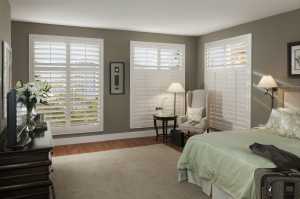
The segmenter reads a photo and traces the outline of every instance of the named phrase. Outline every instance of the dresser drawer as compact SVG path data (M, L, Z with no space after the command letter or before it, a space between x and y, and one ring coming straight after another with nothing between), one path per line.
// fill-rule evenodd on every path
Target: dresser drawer
M10 197L4 198L7 199L52 199L50 195L49 197L49 193L44 192L46 193L42 193L36 194L34 193L21 196Z
M23 175L35 173L44 173L49 172L51 161L48 160L48 161L35 162L19 164L9 165L4 165L0 166L0 178L11 176L19 175Z
M19 199L28 198L32 199L35 198L48 199L50 195L50 188L52 185L51 181L40 181L38 182L31 183L16 185L14 186L0 187L0 199Z
M18 152L13 152L2 154L0 152L0 166L3 165L19 164L20 163L34 162L41 161L50 160L49 151L43 150L40 150L36 151L27 151L22 153Z
M19 184L23 184L30 183L38 181L47 181L49 178L49 173L48 171L46 172L42 172L40 173L36 172L29 174L17 175L2 177L0 177L0 187L5 186L9 186Z

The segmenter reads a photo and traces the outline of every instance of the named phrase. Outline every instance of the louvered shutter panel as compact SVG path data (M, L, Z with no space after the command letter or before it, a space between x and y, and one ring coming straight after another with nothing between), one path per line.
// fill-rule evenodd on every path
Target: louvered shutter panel
M210 127L223 130L251 128L251 35L244 35L242 36L205 44L205 88L209 91L208 114Z
M135 68L152 69L156 69L158 65L158 51L156 48L152 47L140 47L136 46L138 47L133 48L134 53L133 54L133 59L135 66Z
M70 81L71 103L70 119L71 125L84 124L92 124L94 125L100 122L101 115L98 110L101 110L100 104L102 99L99 98L101 90L100 85L100 51L99 44L95 43L76 43L72 42L70 45Z
M31 68L31 79L46 81L50 83L52 87L51 92L51 96L49 100L49 105L38 105L37 111L45 114L45 119L51 123L55 133L59 134L70 133L80 133L87 132L102 131L103 121L103 106L101 105L103 102L102 77L103 66L102 64L103 56L102 52L103 44L102 40L95 39L49 36L31 35L31 57L32 61Z
M161 68L167 69L171 69L175 67L179 67L183 65L184 58L183 57L183 53L181 49L171 48L161 48L160 51L160 64Z
M184 45L166 44L157 43L139 42L131 41L131 72L130 74L131 78L130 82L131 96L130 100L131 104L130 119L130 124L131 128L138 128L153 127L153 118L152 116L155 112L155 107L163 107L165 113L172 113L173 109L173 96L175 95L166 92L169 85L173 82L180 82L184 87L185 81L185 62L184 64L185 49ZM184 113L184 94L178 94L176 110L179 115Z
M51 123L56 126L61 125L65 125L67 120L65 112L67 108L66 103L66 98L67 92L66 88L67 80L67 76L66 72L67 66L67 43L65 42L50 41L46 40L45 41L36 39L38 40L33 40L33 63L32 67L33 71L33 76L36 80L40 80L49 82L52 87L51 94L52 96L49 100L49 106L41 105L37 107L37 111L45 114L45 119Z

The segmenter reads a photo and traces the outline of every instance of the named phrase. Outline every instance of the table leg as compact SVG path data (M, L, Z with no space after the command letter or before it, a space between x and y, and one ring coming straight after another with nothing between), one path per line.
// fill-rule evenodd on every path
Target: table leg
M158 141L159 134L158 133L157 120L156 119L152 120L154 121L154 126L156 133L156 141Z
M177 119L175 117L174 122L173 130L175 131L177 126Z
M162 120L162 126L163 140L163 144L165 141L165 122L166 121Z
M166 121L165 131L166 135L166 143L168 143L168 121Z

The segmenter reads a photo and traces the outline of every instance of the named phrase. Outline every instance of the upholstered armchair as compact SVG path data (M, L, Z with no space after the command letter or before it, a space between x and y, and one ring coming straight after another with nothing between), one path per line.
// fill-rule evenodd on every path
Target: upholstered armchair
M207 91L198 89L200 90L188 91L186 96L187 108L186 115L182 117L179 117L179 122L178 129L189 135L192 134L200 134L205 132L208 128L208 123L206 115L207 107Z

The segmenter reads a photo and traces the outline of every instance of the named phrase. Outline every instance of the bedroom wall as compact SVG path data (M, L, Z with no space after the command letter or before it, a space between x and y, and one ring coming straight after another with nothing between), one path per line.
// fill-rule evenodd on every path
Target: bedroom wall
M300 9L294 11L274 16L260 20L248 23L223 30L208 34L198 37L198 70L197 87L204 87L204 79L203 75L204 63L204 43L219 40L244 34L252 33L252 58L253 80L253 84L256 85L260 79L261 75L266 74L270 74L284 86L300 86L300 78L292 78L288 76L287 57L287 43L289 42L300 41L300 27L299 23L300 19ZM269 116L270 110L270 101L268 97L264 96L264 92L253 86L252 93L252 127L266 122Z
M13 81L21 80L28 81L28 37L30 33L35 34L43 34L67 36L100 38L104 39L104 55L105 67L104 74L105 78L104 87L105 87L104 98L105 102L104 106L104 132L123 132L131 130L129 121L130 115L129 80L130 70L129 72L130 49L129 51L130 40L173 43L181 43L186 45L186 89L192 89L196 87L197 43L197 37L190 37L170 35L146 33L129 31L112 30L91 28L85 28L66 26L51 25L34 23L12 21L12 37L13 59ZM114 60L125 61L126 63L125 70L125 89L126 95L109 95L109 62Z
M9 43L10 45L11 41L11 9L8 0L1 0L0 3L0 46L1 44L0 51L0 63L2 66L2 41L5 41ZM2 115L2 92L0 92L0 116L3 116ZM1 132L3 128L5 124L5 123L2 118L3 117L0 117L0 130ZM0 82L0 91L2 91L2 86ZM0 78L1 80L1 76Z

